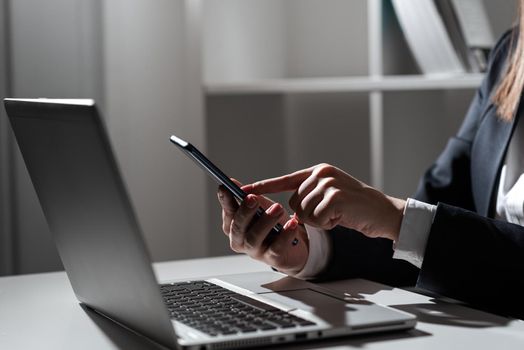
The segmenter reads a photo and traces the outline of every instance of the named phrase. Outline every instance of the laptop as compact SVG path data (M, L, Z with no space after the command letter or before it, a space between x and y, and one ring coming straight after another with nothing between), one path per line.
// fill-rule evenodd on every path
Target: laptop
M97 312L167 348L200 349L229 349L317 339L366 333L407 329L415 327L416 317L408 313L347 296L312 283L292 278L270 270L258 273L220 276L194 281L175 281L159 283L155 277L148 252L110 144L106 129L93 100L11 99L5 99L4 103L17 141L70 282L78 300ZM166 147L171 147L166 136Z

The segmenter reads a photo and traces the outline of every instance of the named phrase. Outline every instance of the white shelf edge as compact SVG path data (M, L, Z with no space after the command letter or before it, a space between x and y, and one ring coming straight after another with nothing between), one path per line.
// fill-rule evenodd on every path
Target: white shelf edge
M480 85L483 74L466 74L458 76L435 76L413 75L398 76L366 77L304 78L274 79L266 79L238 82L208 82L203 85L207 95L228 95L251 94L314 93L345 92L402 91L460 89L475 89Z

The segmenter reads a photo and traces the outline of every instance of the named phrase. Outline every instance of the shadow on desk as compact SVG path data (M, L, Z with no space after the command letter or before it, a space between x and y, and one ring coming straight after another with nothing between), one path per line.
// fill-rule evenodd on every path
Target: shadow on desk
M454 303L450 303L436 299L432 299L431 303L396 305L391 305L391 307L416 315L419 322L459 327L474 328L503 327L512 320L510 319L460 305Z
M374 343L385 342L397 340L416 338L420 337L431 336L431 334L417 329L412 329L405 331L395 331L362 335L346 336L344 337L310 341L306 343L296 343L285 345L279 345L274 347L277 349L287 349L291 350L308 349L315 349L330 348L342 346L353 348L366 348L369 344Z
M450 326L473 328L504 327L514 319L507 318L469 307L463 303L446 299L443 300L431 292L414 288L409 288L405 290L428 296L433 299L426 303L399 305L389 305L390 307L416 315L419 322ZM364 298L363 295L372 295L385 290L392 290L393 288L370 281L364 280L353 280L353 284L346 284L345 281L335 281L321 284L334 290L348 291L344 294L348 294L358 298Z
M130 350L152 350L167 349L153 342L147 338L119 325L113 321L101 315L83 304L79 304L95 325L109 338L116 348Z

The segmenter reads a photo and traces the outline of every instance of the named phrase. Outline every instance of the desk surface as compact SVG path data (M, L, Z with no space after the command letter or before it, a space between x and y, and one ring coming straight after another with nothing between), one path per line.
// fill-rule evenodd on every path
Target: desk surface
M114 349L157 349L152 343L98 315L80 307L63 272L51 273L0 278L0 349ZM324 285L341 291L358 288L366 299L413 313L420 318L415 330L322 341L285 347L296 349L316 349L325 348L348 349L426 349L524 349L524 321L507 319L454 304L435 300L430 297L361 280L349 280L328 283ZM267 271L267 267L244 256L234 256L159 263L154 265L159 280L167 280L204 277L217 274Z

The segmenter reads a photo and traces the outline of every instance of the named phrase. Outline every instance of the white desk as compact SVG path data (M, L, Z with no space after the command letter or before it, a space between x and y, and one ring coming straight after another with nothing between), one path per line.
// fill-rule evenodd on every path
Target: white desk
M31 349L157 349L152 343L79 306L64 272L0 278L0 350ZM419 315L419 322L415 329L410 331L330 340L291 346L285 348L302 349L334 348L339 349L422 349L426 350L437 349L524 349L524 321L511 320L474 310L458 305L435 301L429 297L399 289L395 289L362 280L348 280L328 283L329 287L351 292L360 291L368 300L392 306ZM268 267L242 256L234 256L161 263L154 265L160 280L195 278L218 274L264 271Z

